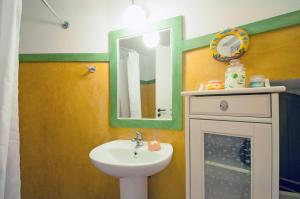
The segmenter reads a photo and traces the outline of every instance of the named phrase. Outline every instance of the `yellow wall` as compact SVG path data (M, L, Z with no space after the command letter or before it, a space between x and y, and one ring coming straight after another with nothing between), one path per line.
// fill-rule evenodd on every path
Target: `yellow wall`
M93 167L88 157L89 151L96 146L113 139L122 138L132 138L136 129L109 128L109 65L105 63L22 63L20 67L19 97L20 109L21 157L22 199L119 199L119 187L117 179L104 174ZM300 49L300 26L289 28L262 34L251 37L250 49L240 60L247 68L247 75L258 74L264 74L272 79L300 78L300 70L299 55ZM184 131L171 131L152 129L139 129L149 137L153 137L162 141L171 143L174 148L174 156L169 168L149 179L149 199L185 199L185 168ZM199 83L205 82L210 79L223 79L226 64L218 62L212 59L208 48L204 48L188 52L184 56L183 73L184 83L184 90L193 90L198 88ZM85 68L90 65L97 66L97 72L93 74L87 74Z
M295 78L300 78L300 25L257 35L250 37L250 47L247 53L240 58L241 62L245 65L246 69L247 77L257 74L262 74L271 79L272 80ZM218 79L224 81L224 75L227 63L219 62L212 58L210 52L209 48L202 48L186 53L184 63L184 88L187 90L197 90L200 83L207 83L208 80L213 80Z

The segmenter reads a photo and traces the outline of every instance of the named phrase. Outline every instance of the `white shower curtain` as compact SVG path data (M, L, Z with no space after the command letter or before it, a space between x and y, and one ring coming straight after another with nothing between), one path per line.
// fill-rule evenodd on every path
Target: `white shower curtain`
M22 0L0 0L0 199L20 199L20 170L19 166L20 161L19 154L19 132L18 109L18 70L19 38Z
M129 97L130 107L130 114L131 118L140 118L142 117L141 104L140 83L140 72L139 59L139 55L138 53L134 51L130 51L128 54L127 66L128 78Z
M129 106L130 108L129 101L129 94L127 68L127 53L126 55L126 59L120 56L119 63L119 75L118 88L119 94L118 92L119 98L119 116L122 118L126 118L130 117L130 111Z

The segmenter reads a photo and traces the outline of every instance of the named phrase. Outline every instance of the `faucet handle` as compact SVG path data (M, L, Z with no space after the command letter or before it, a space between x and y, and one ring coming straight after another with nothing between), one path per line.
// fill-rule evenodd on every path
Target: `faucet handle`
M142 133L137 131L136 130L136 134L135 138L132 139L133 143L134 142L142 141L143 139Z

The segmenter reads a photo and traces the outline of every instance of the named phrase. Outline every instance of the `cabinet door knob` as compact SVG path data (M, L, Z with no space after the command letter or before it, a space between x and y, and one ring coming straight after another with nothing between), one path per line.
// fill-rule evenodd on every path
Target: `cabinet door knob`
M228 102L225 100L223 100L221 101L219 106L222 111L226 111L229 107Z

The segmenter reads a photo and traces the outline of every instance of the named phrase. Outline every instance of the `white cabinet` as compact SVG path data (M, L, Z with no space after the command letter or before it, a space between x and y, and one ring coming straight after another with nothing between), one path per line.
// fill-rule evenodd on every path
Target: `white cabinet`
M187 92L183 92L186 98L186 199L278 199L279 193L279 166L278 105L278 92L284 91L285 87L272 87L273 88L249 89L243 89L239 92L235 91L223 91Z

